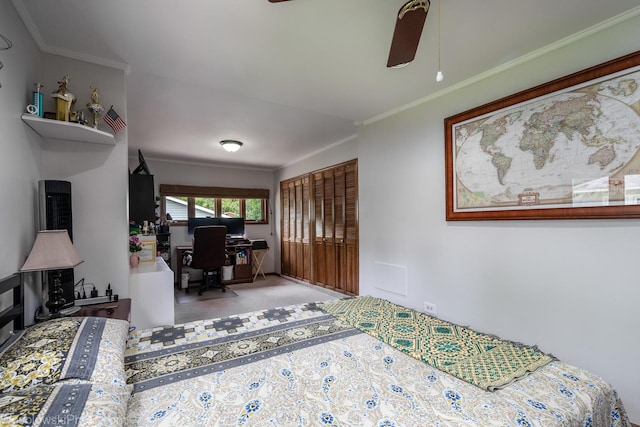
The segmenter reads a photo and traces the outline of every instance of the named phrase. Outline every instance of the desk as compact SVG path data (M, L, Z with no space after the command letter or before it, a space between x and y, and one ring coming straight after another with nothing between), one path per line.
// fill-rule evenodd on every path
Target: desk
M80 306L76 305L75 307L80 309L71 313L72 314L64 315L51 316L48 314L38 314L35 318L36 323L37 323L60 317L98 317L118 319L128 321L130 321L131 302L131 298L126 298L104 303Z
M131 298L126 298L113 302L109 302L101 304L88 305L82 306L78 312L72 315L74 317L101 317L125 320L129 321L131 305Z
M248 243L226 244L227 265L233 265L233 279L222 281L226 284L248 283L252 281L253 272L252 271L252 243ZM183 262L184 252L193 250L191 245L184 245L182 246L176 246L176 285L177 289L181 289L183 268L190 269L190 266L183 266ZM201 279L189 279L188 283L188 287L184 288L186 294L192 288L199 287ZM197 284L197 286L191 287L190 284Z

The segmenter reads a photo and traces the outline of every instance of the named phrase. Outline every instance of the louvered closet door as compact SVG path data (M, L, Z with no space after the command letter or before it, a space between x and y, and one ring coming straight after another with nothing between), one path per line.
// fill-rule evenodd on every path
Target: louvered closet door
M282 273L315 284L353 295L358 295L358 205L357 160L349 162L286 181L281 182L282 216L281 232L282 238Z
M295 207L296 217L295 228L296 232L295 237L295 277L299 279L309 281L310 279L310 252L309 229L309 178L305 177L295 181L295 189L296 193L295 200Z
M280 190L281 196L281 274L291 276L291 264L292 260L291 253L291 227L290 223L291 201L291 191L293 186L293 182L282 182Z
M310 194L311 190L310 185L310 178L307 176L300 180L301 192L301 212L302 222L300 226L301 240L300 248L297 252L298 260L297 260L299 268L302 272L302 280L311 281L312 269L311 255L312 253L310 235Z
M335 259L335 290L345 291L346 283L345 271L343 267L346 261L345 232L345 222L346 205L345 198L346 194L345 190L345 167L339 166L334 169L334 175L333 179L334 187L333 191L334 195L333 200L334 209L333 252Z
M281 259L281 270L282 274L308 281L310 280L310 258L309 235L309 177L304 177L284 182L281 185L282 213L281 234L282 232L281 245L282 250Z
M359 291L359 277L358 212L358 193L357 170L357 163L353 162L345 165L344 172L344 187L343 218L342 237L339 247L338 276L338 289L343 292L354 295L358 295Z
M313 279L316 284L327 287L332 289L336 287L336 261L334 241L334 169L313 173L314 181L315 235L314 243L314 268Z
M357 295L359 275L358 270L358 230L357 163L354 161L325 170L314 174L314 209L315 217L314 272L312 276L316 284L349 294Z

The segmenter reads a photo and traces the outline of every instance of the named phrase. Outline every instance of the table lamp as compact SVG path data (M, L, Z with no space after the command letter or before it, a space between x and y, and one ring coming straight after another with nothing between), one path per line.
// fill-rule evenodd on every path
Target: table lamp
M20 272L59 270L63 269L72 268L83 262L73 246L68 234L67 230L47 230L38 232L32 249ZM49 299L45 305L48 309L51 317L58 317L60 309L65 305L66 301L63 297L63 290L61 280L61 273L58 271L53 274L53 279L49 285Z

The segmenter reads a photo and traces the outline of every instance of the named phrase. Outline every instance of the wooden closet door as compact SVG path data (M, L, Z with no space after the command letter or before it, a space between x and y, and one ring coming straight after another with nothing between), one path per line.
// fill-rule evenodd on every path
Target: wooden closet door
M348 294L358 295L358 232L357 191L357 168L355 163L350 163L343 166L337 167L334 172L334 244L336 272L335 289Z
M302 279L310 282L312 277L312 264L311 260L312 254L311 241L310 237L311 233L310 227L311 215L310 195L311 191L310 181L310 177L306 176L300 180L301 192L301 212L302 222L300 226L301 230L301 240L300 244L301 250L297 251L297 256L301 259L297 262L302 273Z
M342 256L340 264L341 271L340 276L341 280L339 289L348 294L355 295L359 295L359 235L358 212L358 182L357 178L358 174L356 161L345 165L345 177L344 181L345 189L344 216L344 239L342 251Z
M310 270L309 225L309 177L303 177L281 183L282 214L281 233L281 273L302 280L309 281L311 277Z
M295 193L295 272L294 277L303 280L309 281L311 277L310 274L310 265L309 216L309 178L305 177L294 181Z
M334 177L333 181L334 187L333 191L334 195L333 199L334 213L334 229L333 252L335 268L335 289L344 292L346 287L346 280L344 266L346 261L345 232L346 195L345 188L345 166L338 166L333 171Z
M321 239L316 236L316 267L319 271L317 275L319 284L341 292L354 295L358 295L358 252L357 169L355 161L346 164L337 166L322 173L322 179L318 173L315 182L321 195L316 194L316 203L323 203L322 212L323 216L322 227L316 226L316 230L323 230L323 234Z
M358 283L359 279L358 262L359 251L358 244L358 203L357 160L349 162L286 181L281 182L282 214L281 234L282 250L282 274L287 275L351 295L358 295L359 289Z
M314 180L314 196L315 222L314 255L314 264L313 279L316 284L330 288L335 288L336 284L335 276L336 272L336 264L334 242L334 170L327 170L319 172L313 174Z
M281 198L281 274L291 276L292 274L291 264L292 260L291 253L291 225L290 221L291 203L291 191L293 186L293 182L282 182L280 190Z
M315 214L314 263L314 283L348 294L357 295L359 275L358 268L358 254L357 163L353 161L314 174L314 210Z

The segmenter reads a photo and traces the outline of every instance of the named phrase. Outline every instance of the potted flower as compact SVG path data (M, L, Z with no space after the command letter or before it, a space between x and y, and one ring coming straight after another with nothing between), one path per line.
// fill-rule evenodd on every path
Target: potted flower
M137 235L136 233L130 234L129 239L130 262L130 267L134 268L138 267L139 263L139 257L136 253L142 250L142 242Z

